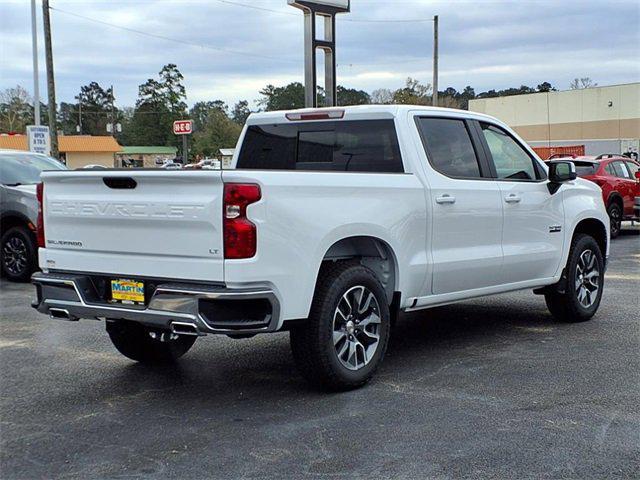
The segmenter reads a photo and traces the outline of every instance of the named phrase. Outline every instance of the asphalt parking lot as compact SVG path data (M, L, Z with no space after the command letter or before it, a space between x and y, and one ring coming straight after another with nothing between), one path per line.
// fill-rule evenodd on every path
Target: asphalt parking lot
M92 321L73 323L48 319L29 308L32 286L1 282L0 357L0 478L4 479L67 478L345 478L638 478L640 465L640 228L614 240L602 307L594 321L579 325L554 324L541 298L524 291L404 316L398 324L385 361L374 382L359 391L327 395L308 388L295 371L286 333L239 341L221 337L201 338L177 366L151 369L131 362L114 351L101 323Z

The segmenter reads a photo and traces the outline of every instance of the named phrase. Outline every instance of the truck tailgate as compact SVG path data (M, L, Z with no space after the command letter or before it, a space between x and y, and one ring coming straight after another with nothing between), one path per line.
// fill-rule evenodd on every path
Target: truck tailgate
M212 170L192 171L91 171L45 172L42 176L44 184L44 217L46 249L40 249L40 266L44 269L124 275L135 277L147 277L222 282L224 278L222 215L223 186L221 172Z

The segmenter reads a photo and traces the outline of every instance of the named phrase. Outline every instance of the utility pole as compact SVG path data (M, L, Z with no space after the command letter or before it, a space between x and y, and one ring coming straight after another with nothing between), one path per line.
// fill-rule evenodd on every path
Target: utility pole
M439 58L438 49L438 15L434 15L434 38L433 61L433 86L432 105L438 107L438 56Z
M34 123L36 126L40 126L40 105L39 86L38 55L37 32L36 0L31 0L31 13L32 39L33 61L33 70L34 92Z
M79 112L78 115L78 128L77 130L80 135L82 135L82 97L83 96L79 95L75 97L78 101Z
M51 155L55 158L59 157L56 121L56 105L55 88L53 64L51 34L50 15L49 0L43 0L43 15L45 43L46 65L47 74L48 108L49 126L51 142Z

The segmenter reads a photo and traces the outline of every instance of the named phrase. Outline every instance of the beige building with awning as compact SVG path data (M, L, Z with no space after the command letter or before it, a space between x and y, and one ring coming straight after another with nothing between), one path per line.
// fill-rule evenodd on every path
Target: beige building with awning
M640 146L640 83L627 84L589 88L585 89L530 94L471 100L469 104L469 110L487 114L500 119L510 126L525 140L534 147L578 145L584 145L586 154L639 152Z
M114 168L115 153L121 151L122 148L113 136L65 135L58 136L59 150L61 158L70 169L82 168L88 165L101 165L108 168ZM0 149L28 150L28 143L26 135L0 135Z

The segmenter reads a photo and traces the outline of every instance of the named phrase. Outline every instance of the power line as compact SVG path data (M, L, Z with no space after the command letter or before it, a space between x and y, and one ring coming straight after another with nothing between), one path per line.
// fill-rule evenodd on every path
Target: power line
M299 63L299 60L287 59L284 58L258 54L247 52L228 49L211 45L197 43L147 32L120 25L114 24L100 20L53 7L48 7L52 10L68 15L88 21L123 30L149 37L200 48L213 50L231 54L278 61L284 62Z
M363 23L416 23L431 22L434 20L430 18L410 19L360 19L344 18L340 17L341 20L346 22ZM299 14L292 12L287 12L279 10L236 2L228 0L215 0L224 4L256 10L285 15L294 16L298 16Z
M84 20L148 37L200 48L207 49L230 54L238 55L290 63L299 63L299 60L287 59L279 57L257 54L242 51L232 50L221 47L193 42L148 32L107 22L64 10L50 5L49 9ZM359 67L396 65L408 63L420 62L425 61L422 59L414 59L400 61L386 62L356 63L346 62L338 64L339 67ZM281 12L274 10L237 3L226 0L216 0L221 2L260 10L264 10L291 15L297 15L297 13Z

